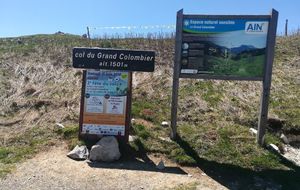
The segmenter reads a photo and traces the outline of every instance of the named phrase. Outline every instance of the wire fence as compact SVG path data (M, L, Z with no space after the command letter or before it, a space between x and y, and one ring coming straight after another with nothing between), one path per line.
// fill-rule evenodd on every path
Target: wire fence
M171 24L169 25L152 25L130 26L111 26L91 27L87 27L87 31L88 37L95 39L109 39L113 38L117 39L134 38L162 39L169 38L174 38L176 26Z

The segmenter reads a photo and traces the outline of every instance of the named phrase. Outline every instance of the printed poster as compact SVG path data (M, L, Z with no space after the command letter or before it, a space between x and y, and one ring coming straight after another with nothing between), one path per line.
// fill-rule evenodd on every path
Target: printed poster
M125 136L126 111L127 100L128 80L128 72L124 71L104 71L88 70L86 73L85 85L84 104L83 121L81 134L85 134L106 135L118 135Z

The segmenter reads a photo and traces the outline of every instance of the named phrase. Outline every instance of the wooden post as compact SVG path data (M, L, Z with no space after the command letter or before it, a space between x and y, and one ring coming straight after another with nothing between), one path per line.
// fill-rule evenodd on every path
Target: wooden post
M87 25L87 35L88 39L90 39L90 35L89 28Z
M285 28L285 36L289 35L288 34L288 19L286 19Z
M267 42L266 57L266 61L265 72L263 80L263 86L261 98L260 109L260 114L258 124L257 142L260 146L264 144L264 137L267 123L268 113L268 108L270 92L271 83L272 75L272 70L274 57L274 53L276 37L277 22L278 18L278 13L277 11L273 9L272 14L270 20L268 31Z
M131 115L132 99L132 82L133 72L129 71L128 74L128 89L127 96L126 109L125 132L124 140L126 144L129 142L129 131L131 127Z
M180 68L181 53L182 35L183 15L183 9L182 9L177 12L176 35L175 50L174 70L173 79L172 99L171 112L171 139L175 140L176 139L177 131L177 117L178 97L179 80Z
M87 27L87 37L89 42L89 46L92 47L93 47L92 42L90 38L90 31L88 25Z

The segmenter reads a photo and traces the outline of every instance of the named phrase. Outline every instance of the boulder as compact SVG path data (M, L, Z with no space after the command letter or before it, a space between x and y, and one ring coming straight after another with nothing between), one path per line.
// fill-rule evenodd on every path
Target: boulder
M88 158L89 152L86 146L80 146L76 145L76 147L71 151L67 154L68 157L73 159L76 160L84 160Z
M113 136L107 136L102 138L100 138L102 139L95 144L97 145L92 146L90 153L90 160L93 161L99 161L110 162L115 161L119 159L121 155L119 149L119 147L117 139Z

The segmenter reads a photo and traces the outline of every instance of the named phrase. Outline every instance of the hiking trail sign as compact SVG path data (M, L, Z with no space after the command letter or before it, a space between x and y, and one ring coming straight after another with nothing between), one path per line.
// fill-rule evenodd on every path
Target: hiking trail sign
M153 72L154 70L155 56L155 51L141 51L131 50L109 49L95 48L75 47L73 50L73 67L75 68L88 69L83 71L80 113L79 126L79 137L85 139L99 139L100 136L105 135L112 135L117 137L123 141L128 142L131 113L132 76L132 71Z
M262 81L263 83L257 141L259 144L263 144L263 138L265 131L265 126L267 121L268 105L270 91L272 71L278 14L273 8L271 15L184 15L182 10L177 12L176 38L175 49L175 56L173 82L171 118L171 125L172 129L171 138L176 139L176 134L177 112L178 98L179 78L211 79L226 80L243 80Z

